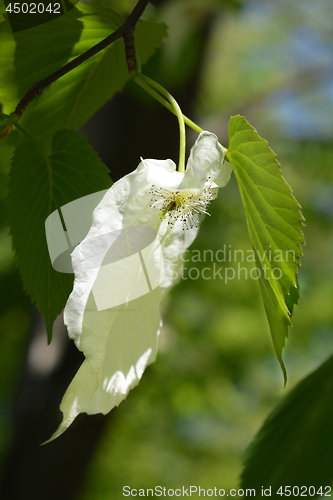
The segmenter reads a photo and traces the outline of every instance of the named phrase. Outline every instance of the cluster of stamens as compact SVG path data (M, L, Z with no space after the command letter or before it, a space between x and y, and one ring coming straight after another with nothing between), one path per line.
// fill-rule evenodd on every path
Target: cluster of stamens
M208 186L205 187L200 195L196 194L193 190L188 189L173 191L158 187L152 186L151 194L153 195L151 207L156 208L160 210L160 216L161 220L168 219L168 223L172 228L176 221L180 219L183 223L183 230L198 227L199 221L199 217L201 214L210 215L207 211L207 207L216 197L215 192Z

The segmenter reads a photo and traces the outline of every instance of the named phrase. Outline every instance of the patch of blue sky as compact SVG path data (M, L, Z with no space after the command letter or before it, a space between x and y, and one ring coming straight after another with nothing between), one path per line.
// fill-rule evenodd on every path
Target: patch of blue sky
M281 25L283 18L283 9L288 6L290 0L285 0L277 4L257 2L251 2L246 5L241 15L245 24L254 31L274 33L271 38L266 36L267 40L264 45L260 37L249 44L248 49L244 55L242 66L244 70L256 68L260 70L272 68L283 73L326 65L332 65L333 41L333 30L321 29L321 22L312 24L305 14L301 16L302 21L299 20ZM316 14L317 18L325 15L325 11ZM304 10L309 14L312 10L312 6L308 6L310 11ZM325 2L325 0L319 0L319 3Z
M316 29L309 29L303 26L297 26L291 33L288 50L289 52L288 58L292 61L293 64L302 69L324 64L332 65L333 41L332 37L329 41L321 32Z
M318 86L315 90L304 92L298 92L295 90L285 90L277 92L270 96L266 102L267 107L273 119L281 134L287 137L296 139L328 140L333 138L333 79Z

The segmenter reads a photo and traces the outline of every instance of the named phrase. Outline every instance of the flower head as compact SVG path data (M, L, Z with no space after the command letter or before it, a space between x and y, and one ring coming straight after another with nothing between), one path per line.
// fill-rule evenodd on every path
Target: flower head
M217 187L224 187L231 176L231 166L224 162L224 152L215 135L208 132L202 132L192 148L185 173L178 172L172 160L142 160L137 169L116 182L105 195L94 211L92 227L86 237L72 252L72 263L75 274L74 287L66 305L64 319L70 336L86 358L65 393L60 407L63 413L63 421L51 439L55 438L65 431L79 413L84 412L91 414L108 412L126 397L130 389L137 385L147 365L155 360L157 352L157 342L161 323L159 305L165 293L176 282L182 254L196 238L201 215L207 214L207 207L216 196Z
M152 199L153 203L151 206L160 210L159 214L162 221L166 219L168 223L172 228L177 220L181 220L183 223L183 229L190 229L199 225L199 215L210 215L206 210L211 201L216 198L216 193L210 187L206 186L201 193L194 190L185 189L174 191L167 190L163 188L152 186Z

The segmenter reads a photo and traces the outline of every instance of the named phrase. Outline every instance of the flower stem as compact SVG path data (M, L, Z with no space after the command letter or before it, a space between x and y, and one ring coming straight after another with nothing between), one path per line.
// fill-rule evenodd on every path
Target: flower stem
M167 100L171 105L174 113L177 117L179 124L180 137L179 158L179 164L178 168L179 172L185 172L185 158L186 140L185 125L183 115L181 110L177 102L171 94L159 84L145 75L141 74L141 78L151 87L153 88Z
M185 131L184 122L199 134L204 130L187 117L182 114L178 104L172 96L160 85L146 76L138 73L132 76L134 81L140 86L156 100L177 116L180 128L180 152L179 171L184 173L185 167ZM181 154L183 159L183 163L181 163ZM181 137L183 132L183 138Z
M140 75L135 75L137 76L133 77L136 83L146 90L153 98L159 102L164 106L170 111L175 114L175 113L170 103L151 87L148 89L145 85L145 87L142 86L140 81L135 78ZM199 134L204 130L196 124L196 123L191 120L185 115L183 113L183 118L185 123L191 128Z

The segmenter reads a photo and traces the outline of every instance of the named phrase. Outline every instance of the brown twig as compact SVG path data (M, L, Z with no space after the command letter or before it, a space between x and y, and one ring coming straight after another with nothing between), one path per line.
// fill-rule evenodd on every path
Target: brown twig
M45 78L34 83L17 105L14 113L21 117L27 105L40 95L45 88L58 79L74 69L94 55L116 41L123 36L125 44L126 59L129 71L137 70L133 32L138 21L148 4L150 0L139 0L132 12L124 24L113 33L97 44L64 66Z

